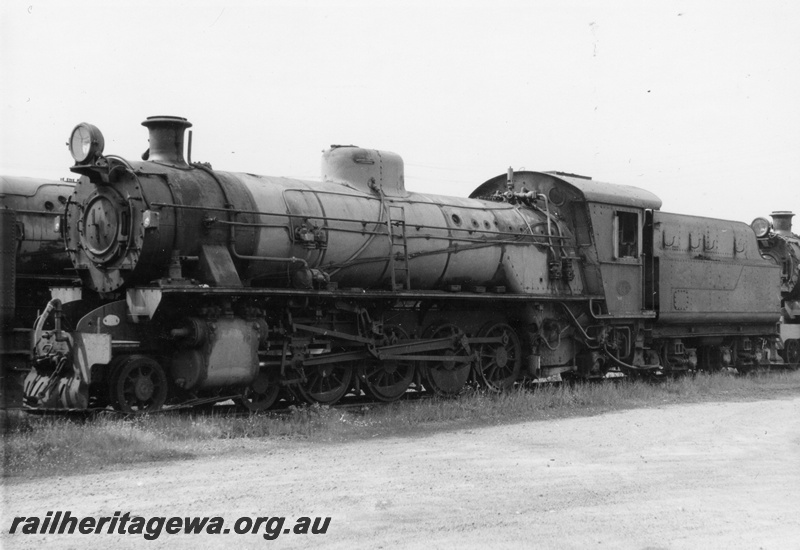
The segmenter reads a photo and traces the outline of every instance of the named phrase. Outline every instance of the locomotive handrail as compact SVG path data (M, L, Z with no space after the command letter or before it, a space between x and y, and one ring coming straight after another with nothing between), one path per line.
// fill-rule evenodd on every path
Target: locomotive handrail
M235 230L235 226L230 226L230 233L228 246L231 256L237 259L247 261L263 261L279 263L299 263L308 268L308 261L302 258L292 257L259 256L251 255L244 255L239 253L236 249Z
M309 220L337 221L358 224L374 224L381 227L385 226L385 222L381 221L362 220L349 218L340 218L302 214L294 214L282 212L270 212L243 210L232 210L228 208L216 207L208 207L192 205L183 205L171 203L153 202L150 206L184 209L227 212L237 215L245 214L291 218L297 218ZM567 241L568 237L561 235L554 235L550 236L543 234L539 235L532 233L521 233L505 231L497 231L466 227L458 227L438 226L415 223L407 223L408 227L429 229L445 231L455 231L471 233L479 233L488 235L515 236L526 236L548 238ZM215 223L232 224L253 227L261 227L258 222L236 222L224 220L215 220ZM340 228L334 228L326 227L327 230L344 231L351 231ZM380 232L380 236L387 233ZM272 227L270 224L263 227ZM361 233L360 229L355 231ZM417 236L409 236L413 238Z
M518 241L502 241L498 240L488 241L475 239L471 240L452 238L451 240L457 240L476 243L468 246L460 246L456 245L436 250L432 250L417 252L408 255L408 259L412 259L425 256L431 256L456 252L462 252L468 250L473 250L495 246L498 244L530 244L530 243ZM342 262L325 266L329 268L334 267L338 269L346 266L369 263L386 262L386 256L377 256L379 257L360 258L346 263ZM545 245L544 242L539 244Z
M16 208L13 210L17 213L38 215L55 217L63 215L63 212L42 210L34 210L20 209Z
M178 294L262 296L296 296L326 298L373 297L377 299L386 299L399 301L424 299L447 300L509 301L534 303L539 302L582 302L588 300L604 300L603 295L576 295L495 293L487 292L482 293L467 291L455 292L435 290L395 291L373 289L351 288L331 290L319 290L265 287L220 287L174 286L163 285L156 289L147 287L146 290L156 290L162 294Z
M651 319L656 317L657 315L656 311L652 310L642 310L638 313L627 312L621 315L597 313L595 311L595 306L597 298L591 298L588 300L589 304L589 311L593 318L599 320L620 318L631 319ZM601 297L600 301L605 301L605 299Z
M55 281L77 281L81 279L75 274L71 275L64 275L56 274L50 275L34 274L18 273L14 276L18 279L35 280L41 280L46 281L50 280Z
M517 233L469 228L457 228L425 225L421 224L411 224L412 228L445 231L449 233L447 240L471 244L466 247L451 246L440 250L420 252L408 255L408 259L474 249L501 244L506 245L518 245L533 244L553 248L552 240L566 241L567 237L560 235L536 235L528 224L529 233ZM366 224L373 224L378 228L382 228L386 222L285 213L235 210L224 208L154 202L151 206L225 212L237 216L241 214L250 214L258 216L270 216L311 220L336 221L362 225L362 229L351 229L340 227L324 227L328 231L376 236L388 235L390 231L366 231ZM285 228L291 233L290 229L282 224L263 224L256 222L243 222L215 219L213 223L219 223L230 227L229 248L232 256L236 259L246 261L257 261L294 264L299 263L306 267L310 266L307 260L296 257L257 256L240 254L236 249L235 227L266 227ZM326 270L337 270L347 266L370 263L386 262L386 258L382 256L370 258L352 258L348 261L324 266ZM482 238L454 235L455 232L462 232L482 234ZM429 239L431 235L406 235L406 239ZM488 236L497 236L502 238L487 239Z
M211 223L217 223L227 225L249 227L277 228L287 228L286 224L270 224L266 223L246 222L241 222L225 220L221 220L216 218L210 218L207 220Z
M226 225L249 227L263 228L290 229L286 224L271 224L251 222L241 222L213 219L210 222ZM376 231L370 231L354 229L336 228L326 227L324 229L331 231L354 233L366 235L378 235L385 236L386 232ZM358 222L361 223L376 223L374 222Z
M490 241L484 239L456 236L440 237L444 240L456 240L466 242L491 242L495 244L517 244L519 243L528 244L533 241L535 243L537 239L541 239L543 245L548 244L545 240L549 237L545 235L541 235L526 233L492 232L486 231L460 229L460 231L477 232L484 233L488 235L511 236L528 239L524 241L520 240L506 240L494 239ZM285 224L267 224L251 222L238 222L215 219L210 220L210 222L233 226L252 227L264 228L289 229ZM329 231L344 233L350 233L363 235L386 236L388 233L384 231L369 231L365 229L352 229L337 227L326 227L323 228ZM432 235L417 234L419 235L407 235L406 239L430 239ZM434 226L420 226L417 227L428 229L444 229ZM374 223L377 225L386 225L373 222L368 222L354 221L361 224ZM551 238L564 240L568 237L558 236L554 236Z
M259 256L251 255L244 255L239 253L236 249L235 225L230 225L228 248L231 255L234 258L245 261L262 261L280 263L299 263L308 268L308 261L302 258L292 257Z
M235 249L231 249L231 255L237 259L247 261L263 261L281 263L300 263L307 267L308 267L308 263L305 259L294 257L276 257L266 256L244 255L238 253Z
M318 194L323 194L350 197L356 197L365 200L381 200L377 197L351 193L336 192L325 189L315 189L293 188L292 192L300 192ZM490 211L499 211L515 209L515 207L506 203L492 203L482 206L474 206L466 204L461 204L457 205L459 209L469 210ZM437 204L429 201L415 200L412 196L420 194L412 193L407 197L403 197L402 202L407 205L416 204L421 204L429 206Z

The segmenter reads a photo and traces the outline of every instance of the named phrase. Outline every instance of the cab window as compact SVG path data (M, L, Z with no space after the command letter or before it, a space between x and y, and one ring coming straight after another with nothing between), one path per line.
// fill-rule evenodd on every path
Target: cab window
M638 213L617 211L615 214L614 220L615 232L614 254L616 258L638 258L639 254L639 218Z

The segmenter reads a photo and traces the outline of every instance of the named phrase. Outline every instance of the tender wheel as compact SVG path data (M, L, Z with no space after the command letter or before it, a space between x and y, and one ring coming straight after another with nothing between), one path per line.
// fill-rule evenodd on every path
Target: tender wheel
M365 390L368 394L377 400L389 402L398 399L405 394L414 378L415 370L415 362L408 360L387 360L381 362L375 361L368 364L364 367L362 374ZM405 340L409 337L402 328L395 326L387 326L383 328L387 339L387 343L392 344L400 340Z
M475 369L479 380L488 388L493 391L501 391L510 389L518 378L522 364L522 349L518 336L512 327L504 323L485 326L481 331L479 336L486 338L502 338L502 342L489 344L482 344L478 346L478 357Z
M446 361L432 361L423 363L423 371L427 388L437 395L447 397L458 395L461 391L469 378L472 362ZM461 334L461 330L453 324L443 324L431 330L427 337L433 339ZM454 349L448 349L435 353L447 357L468 357L467 353L460 345L456 345Z
M148 357L135 355L122 360L113 371L110 382L110 394L113 407L120 411L128 413L139 413L155 411L160 409L166 401L168 389L167 379L163 369L157 361Z
M784 358L787 365L792 368L800 368L800 339L788 339L785 344L784 349Z
M257 412L266 410L272 407L277 400L280 392L280 385L268 374L263 371L261 371L252 383L246 388L241 397L238 398L238 403L246 409L252 412Z
M336 363L332 364L310 367L306 367L306 380L298 386L298 390L301 397L309 403L332 404L336 402L348 392L352 381L353 368L350 363Z

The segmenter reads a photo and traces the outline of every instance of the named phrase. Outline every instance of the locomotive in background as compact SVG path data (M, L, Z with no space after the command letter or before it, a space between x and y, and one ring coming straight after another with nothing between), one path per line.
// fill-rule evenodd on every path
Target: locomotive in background
M751 225L758 239L758 244L762 254L781 268L781 293L782 321L780 327L780 334L784 349L784 358L787 364L795 368L800 367L800 236L792 233L792 218L794 214L788 211L772 212L773 223L764 218L756 218Z
M223 172L184 159L184 132L192 124L179 117L150 117L142 124L150 130L149 148L140 162L103 154L104 139L96 127L83 122L74 129L69 142L79 180L65 213L65 247L83 285L59 290L35 325L33 366L25 381L26 404L34 408L114 407L127 412L155 410L166 404L235 396L252 411L270 408L283 390L309 402L332 403L351 391L389 402L421 387L439 395L457 395L470 380L499 392L523 378L604 376L609 372L664 374L730 366L745 372L760 365L781 364L776 328L780 315L780 267L761 257L754 231L744 223L660 212L661 201L649 191L557 172L509 172L485 182L466 199L409 192L405 189L402 158L390 152L335 145L322 156L322 182Z
M8 176L0 176L0 379L0 403L3 407L21 404L22 382L20 375L27 373L31 356L31 331L37 312L50 297L49 287L67 284L75 284L76 280L69 257L64 248L61 222L66 202L73 192L74 182L46 179Z

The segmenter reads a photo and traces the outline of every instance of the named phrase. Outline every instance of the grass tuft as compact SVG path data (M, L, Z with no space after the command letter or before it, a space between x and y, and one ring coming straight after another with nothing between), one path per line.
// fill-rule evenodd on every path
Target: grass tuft
M77 474L130 464L188 459L211 452L220 452L219 441L249 439L275 440L280 439L333 443L357 439L435 432L439 430L601 414L610 411L685 403L783 398L800 395L800 372L784 372L765 375L738 376L722 373L649 382L625 379L603 383L551 384L496 394L473 390L456 399L430 399L403 401L384 406L366 405L358 409L339 409L322 406L291 407L289 413L242 416L215 413L210 415L162 414L124 418L106 416L85 420L7 413L1 418L4 430L4 477L18 477Z
M60 474L101 469L114 464L125 464L179 459L191 457L192 453L180 450L169 441L140 423L106 419L100 419L94 422L77 422L71 419L23 416L7 420L4 438L4 475L40 474L47 471Z

